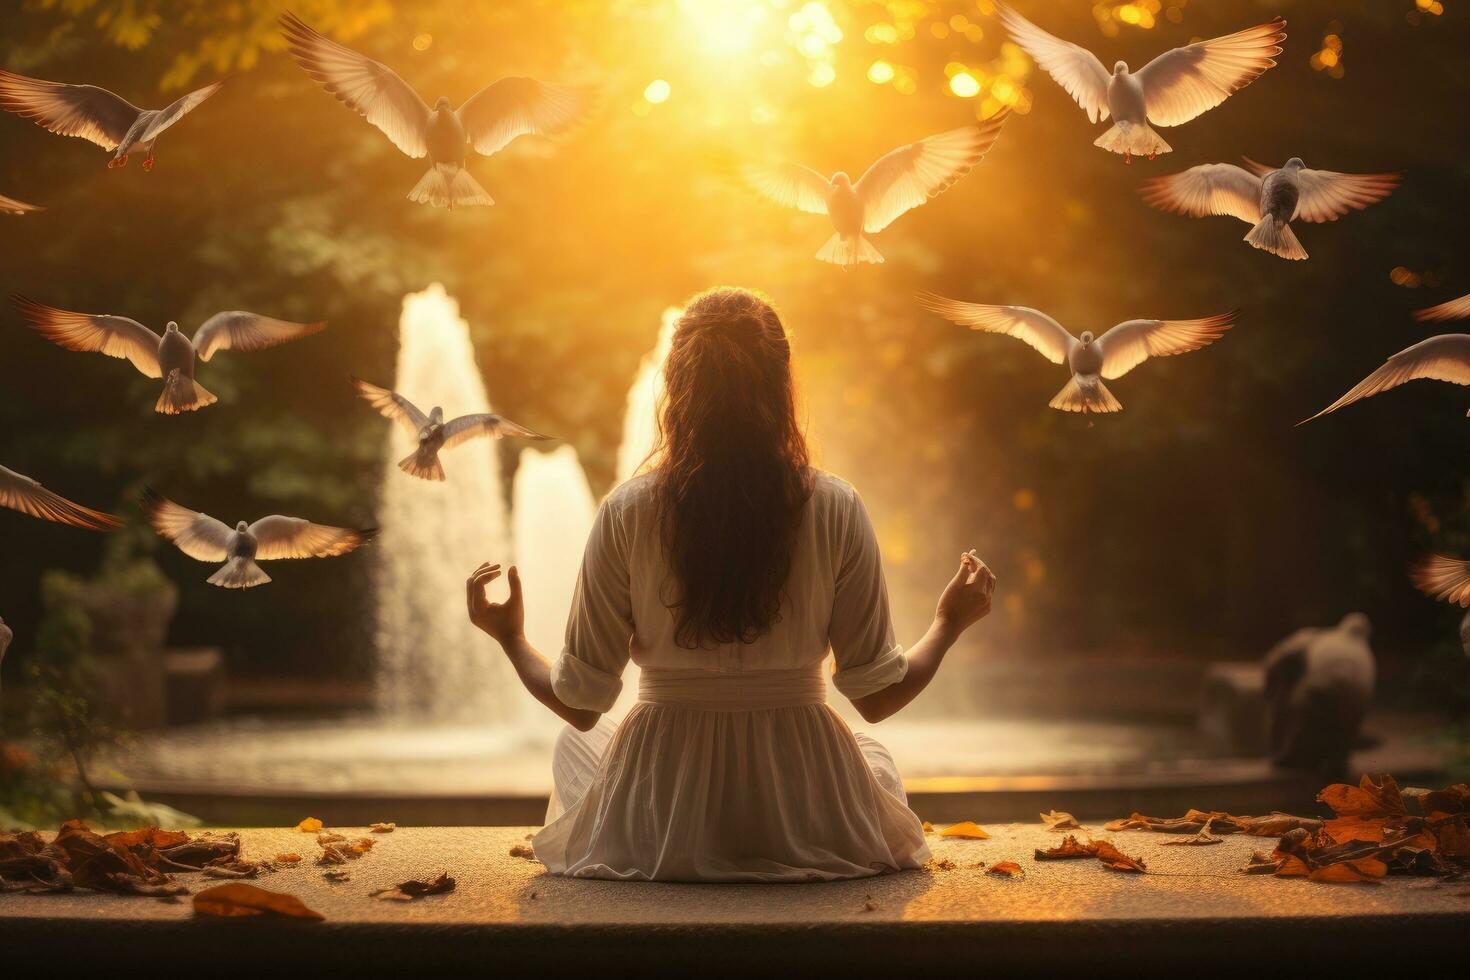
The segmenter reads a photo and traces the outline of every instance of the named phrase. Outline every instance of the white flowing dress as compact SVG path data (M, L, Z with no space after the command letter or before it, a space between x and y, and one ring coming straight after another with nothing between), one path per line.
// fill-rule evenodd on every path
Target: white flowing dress
M798 533L780 618L757 642L692 651L675 643L675 617L666 604L669 576L654 509L651 474L633 479L603 502L587 545L561 654L553 668L553 690L570 707L606 712L615 704L629 658L640 666L639 700L618 726L605 719L589 733L566 728L558 740L553 765L554 789L545 827L532 840L536 856L553 874L606 879L704 881L809 881L863 877L922 865L929 857L920 821L909 808L891 756L876 741L855 734L827 705L823 663L831 650L836 690L854 700L903 679L908 663L895 641L876 537L863 504L851 485L819 472Z

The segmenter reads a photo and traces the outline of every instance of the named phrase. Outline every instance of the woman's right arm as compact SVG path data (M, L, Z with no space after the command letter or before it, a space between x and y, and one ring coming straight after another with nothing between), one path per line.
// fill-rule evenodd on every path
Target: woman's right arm
M907 651L907 671L902 679L871 694L853 700L854 706L867 722L876 723L894 715L915 699L928 685L935 675L944 657L963 632L989 613L996 578L988 567L971 551L962 555L959 569L941 596L934 620L922 639Z

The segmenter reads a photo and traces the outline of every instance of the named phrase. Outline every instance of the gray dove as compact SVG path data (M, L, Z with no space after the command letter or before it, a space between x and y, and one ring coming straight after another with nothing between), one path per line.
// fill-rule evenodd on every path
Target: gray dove
M252 522L239 521L233 530L221 521L202 513L191 511L147 488L142 499L142 507L151 526L163 537L171 541L187 556L205 562L223 562L223 566L206 580L211 584L230 589L245 589L270 582L271 578L258 566L257 561L330 557L351 553L374 537L378 529L355 530L312 523L300 518L272 515Z
M112 357L128 359L145 377L164 380L164 389L155 406L156 412L174 415L214 404L218 399L194 380L196 359L207 363L218 350L249 352L267 349L325 329L325 322L301 323L279 320L243 311L227 311L214 314L197 329L192 341L181 332L176 321L168 321L162 337L135 320L121 316L79 313L53 308L15 294L11 298L33 329L59 346L71 351L99 352Z
M218 82L189 93L160 110L138 108L110 91L93 85L80 85L33 79L0 68L0 106L34 122L53 133L86 139L114 153L107 165L109 169L126 166L132 149L141 148L148 154L142 165L144 172L151 172L156 161L155 144L160 134L220 89L222 83Z
M415 159L428 156L432 167L408 194L410 200L452 210L458 205L493 205L493 199L465 168L466 143L483 155L492 156L522 134L554 135L569 129L586 114L591 100L591 89L551 85L527 77L506 77L488 85L455 109L449 99L441 96L432 108L389 67L325 37L289 11L279 19L291 56L330 93L382 131L402 152Z
M1077 338L1051 317L1032 308L968 303L922 292L917 298L921 305L958 324L977 330L1007 334L1023 341L1054 363L1065 364L1073 377L1051 401L1048 407L1069 412L1113 413L1123 408L1101 380L1121 377L1150 357L1170 356L1200 349L1219 339L1234 324L1235 311L1196 320L1136 319L1119 323L1098 337L1086 330Z
M115 529L123 523L116 517L75 503L47 489L35 480L0 465L0 505L37 518L89 530L99 531Z
M41 206L28 204L5 196L0 194L0 213L18 216L43 210Z
M1298 424L1304 424L1357 401L1399 386L1410 380L1424 379L1444 381L1461 385L1470 384L1470 334L1447 334L1429 338L1400 351L1328 407Z
M1041 30L1005 4L996 3L997 13L1015 42L1079 104L1092 122L1106 121L1111 113L1115 124L1097 139L1093 145L1124 156L1128 163L1135 154L1152 158L1173 149L1149 125L1170 127L1186 123L1218 105L1275 65L1274 56L1281 54L1286 22L1281 18L1232 34L1165 51L1135 73L1125 61L1117 61L1111 74L1091 51Z
M497 438L513 436L535 440L544 440L550 438L493 413L472 414L446 421L442 407L434 406L428 415L399 393L353 378L352 382L362 398L375 408L386 418L396 421L418 441L416 450L398 463L399 468L412 476L431 481L446 481L446 476L439 458L440 449L452 448L478 436Z
M863 236L881 231L901 215L943 192L978 164L997 139L1009 111L1005 110L979 123L931 136L892 150L870 166L854 184L847 173L838 170L830 179L807 167L795 164L745 168L745 177L754 189L779 204L808 213L828 215L836 232L816 254L816 259L849 268L860 263L884 263L883 255Z
M1342 769L1360 734L1362 722L1371 704L1376 678L1375 659L1368 641L1371 631L1370 622L1363 613L1349 613L1335 628L1302 628L1276 645L1265 657L1265 696L1269 710L1269 740L1274 764L1285 767L1314 769L1333 774Z
M1288 223L1295 219L1316 223L1334 221L1350 211L1363 209L1386 198L1399 183L1399 173L1349 174L1306 168L1301 157L1292 157L1278 170L1245 157L1248 170L1231 164L1203 164L1170 176L1149 179L1141 189L1146 201L1161 210L1189 216L1231 215L1253 226L1243 239L1253 246L1289 260L1305 260L1308 256Z

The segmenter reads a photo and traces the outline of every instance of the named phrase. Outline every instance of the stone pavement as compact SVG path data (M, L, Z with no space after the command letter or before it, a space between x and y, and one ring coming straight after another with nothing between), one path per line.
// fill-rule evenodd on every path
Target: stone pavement
M257 880L258 886L293 893L327 918L319 923L261 919L196 920L188 898L175 902L83 892L54 896L0 895L0 963L10 967L79 966L150 969L152 975L172 976L189 963L191 975L311 968L333 973L464 972L621 973L676 969L719 973L750 969L853 974L1025 972L1146 973L1214 964L1266 973L1338 965L1429 963L1454 954L1462 963L1470 936L1470 883L1399 877L1373 884L1335 885L1236 874L1254 849L1270 850L1270 839L1231 837L1212 847L1162 846L1168 835L1096 832L1148 864L1147 876L1111 871L1092 859L1037 863L1033 849L1058 844L1063 836L1036 825L994 825L987 841L930 839L937 861L929 869L850 882L792 885L705 885L564 880L548 877L536 862L509 855L528 828L407 828L377 836L374 850L348 866L352 879L336 884L323 879L313 836L286 830L243 830L245 857L266 858L294 850L305 860ZM374 900L367 893L410 878L431 879L443 870L459 880L456 892L405 903ZM1021 864L1025 876L1006 880L973 867L1008 860ZM199 890L215 881L182 876Z

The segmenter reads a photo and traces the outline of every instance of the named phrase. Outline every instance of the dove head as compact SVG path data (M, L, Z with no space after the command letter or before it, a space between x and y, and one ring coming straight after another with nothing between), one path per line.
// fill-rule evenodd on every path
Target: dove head
M1371 630L1371 625L1367 616L1360 612L1354 612L1344 616L1339 625L1339 629L1365 640L1369 637Z
M434 406L431 410L430 415L430 420L431 424L442 424L444 417L444 413L442 407L438 406Z
M835 172L830 180L832 184L839 187L847 187L851 185L851 181L849 175L842 171Z
M1113 70L1113 75L1125 75L1129 73L1129 67L1126 61L1120 60L1115 63Z
M248 522L242 520L237 522L235 530L239 533L245 533L249 528Z
M176 321L169 321L166 325L166 333L176 333L179 329L178 325Z
M434 107L436 111L446 111L451 109L452 105L448 97L440 96L436 102Z
M1304 161L1299 157L1292 157L1285 163L1284 167L1287 169L1300 169L1305 167Z
M1087 347L1091 345L1094 339L1094 334L1090 331L1083 331L1079 338L1080 343L1083 347Z

